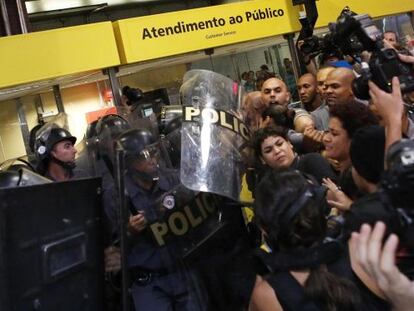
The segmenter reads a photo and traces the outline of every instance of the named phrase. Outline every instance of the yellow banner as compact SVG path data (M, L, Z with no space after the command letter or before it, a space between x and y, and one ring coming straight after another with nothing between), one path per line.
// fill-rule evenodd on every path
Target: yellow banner
M300 25L297 19L298 15L297 8L292 8L290 0L271 1L267 0L249 1L162 14L122 20L115 22L114 26L122 63L130 63L173 55L225 45L292 32L300 29Z
M298 20L298 7L293 7L291 0L255 0L181 11L115 21L114 27L121 59L123 64L136 62L195 51L257 39L299 31L300 27ZM396 14L414 10L414 0L318 0L317 4L319 11L319 16L317 27L325 26L330 22L334 22L344 7L348 5L351 9L359 14L367 13L374 17Z
M1 53L0 62L0 66L2 73L0 76L0 88L68 75L78 73L119 65L120 62L115 39L111 22L93 24L73 27L62 28L54 30L37 32L26 34L0 38L0 49Z
M0 77L0 88L115 66L120 64L120 56L123 64L132 63L247 41L299 31L300 27L298 20L298 7L292 7L292 0L254 0L148 16L122 20L113 23L107 22L58 29L0 38L0 67L3 73ZM317 0L319 12L317 27L325 26L336 19L343 8L348 5L356 13L368 13L373 17L397 14L414 10L414 0Z
M414 11L414 0L318 0L317 4L319 15L318 21L316 27L320 27L328 25L329 22L335 22L337 18L345 6L349 6L351 10L358 14L368 14L372 17L380 17L390 15L394 15L406 12Z

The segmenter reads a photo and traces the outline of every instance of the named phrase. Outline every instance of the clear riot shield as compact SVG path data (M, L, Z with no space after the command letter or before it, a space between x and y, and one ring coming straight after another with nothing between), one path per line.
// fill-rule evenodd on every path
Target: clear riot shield
M61 112L57 114L46 118L44 118L44 120L46 123L47 124L55 124L60 127L68 129L68 115L65 113Z
M181 182L191 190L215 193L238 201L241 188L241 180L244 168L243 157L243 152L250 135L247 127L243 121L240 107L241 97L238 85L230 79L217 73L204 70L192 70L185 74L180 91L180 97L183 108L183 122L181 136Z
M76 169L83 171L87 176L94 177L100 177L99 167L97 165L98 162L96 144L96 137L93 137L93 139L88 139L84 138L75 146L77 151L75 162L76 164Z
M171 167L175 169L180 169L181 157L181 124L180 127L165 135L161 140L162 145L161 146L164 153L168 154L168 159L169 157Z
M86 170L89 176L100 176L99 172L99 168L97 167L98 155L98 146L97 142L96 127L98 120L96 120L88 125L86 132L81 142L76 145L77 152L78 151L76 159L76 166L81 169Z
M115 162L115 157L114 150L117 138L125 131L131 128L127 120L123 116L111 114L102 117L98 120L95 129L95 135L91 140L91 150L95 150L96 163L98 175L103 177L104 181L104 188L105 186L106 178L110 175L112 180L114 176L114 171L113 167Z
M182 105L175 105L173 106L165 106L161 107L160 122L161 140L163 149L168 155L171 161L171 166L176 169L180 169L181 153L181 138L182 116Z

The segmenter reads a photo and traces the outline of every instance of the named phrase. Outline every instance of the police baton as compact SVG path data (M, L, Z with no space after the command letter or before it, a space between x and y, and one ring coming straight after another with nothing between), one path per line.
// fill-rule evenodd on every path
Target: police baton
M127 260L127 223L129 216L127 212L127 206L126 201L124 180L125 160L124 156L125 152L121 145L117 143L115 148L116 166L115 172L115 176L117 199L117 205L119 208L118 213L120 245L121 255L121 264L122 286L122 311L129 311L129 274Z

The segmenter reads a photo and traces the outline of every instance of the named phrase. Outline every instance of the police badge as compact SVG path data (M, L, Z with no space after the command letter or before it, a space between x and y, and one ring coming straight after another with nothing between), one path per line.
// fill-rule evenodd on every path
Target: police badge
M163 199L162 203L164 207L170 210L174 208L175 204L175 199L173 195L166 195Z

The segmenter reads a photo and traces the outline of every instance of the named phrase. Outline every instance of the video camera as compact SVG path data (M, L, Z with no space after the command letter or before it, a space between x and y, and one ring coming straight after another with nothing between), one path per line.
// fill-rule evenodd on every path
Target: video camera
M341 55L342 54L335 44L333 44L331 35L328 33L322 37L312 36L304 39L303 43L299 48L301 53L312 58L322 53L326 54Z
M382 200L386 205L391 217L387 223L388 233L392 232L398 234L400 241L400 247L406 250L398 256L398 265L401 271L410 279L414 279L414 207L414 195L412 191L414 184L414 141L407 139L403 139L390 146L387 152L386 159L387 169L384 174L380 184L379 192Z
M388 169L381 183L381 188L385 191L393 206L406 210L406 215L411 218L414 218L414 195L411 193L414 185L414 141L406 139L404 139L399 142L394 144L389 148L386 158Z
M160 99L156 99L148 101L150 96L148 96L148 92L144 93L141 89L137 88L132 88L128 86L124 86L122 90L122 94L126 97L126 105L131 106L131 112L135 112L138 113L139 117L144 118L148 117L154 113L154 108L158 109L160 105Z
M329 28L330 32L321 38L314 36L303 39L304 43L299 47L302 54L314 57L321 53L330 53L334 52L352 57L354 61L362 63L362 75L353 81L353 91L356 97L362 99L369 99L369 92L368 81L371 80L383 90L388 92L392 91L391 81L394 76L398 77L400 81L402 93L406 93L414 90L414 70L412 65L402 62L399 58L397 52L393 49L388 49L384 47L382 39L382 33L375 25L369 15L358 15L346 7L339 16L336 23L330 23ZM361 53L365 51L371 52L369 63L361 62Z

